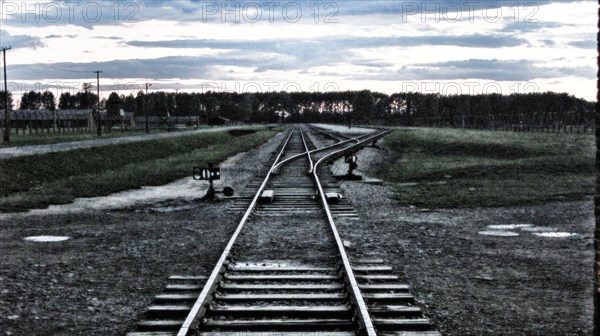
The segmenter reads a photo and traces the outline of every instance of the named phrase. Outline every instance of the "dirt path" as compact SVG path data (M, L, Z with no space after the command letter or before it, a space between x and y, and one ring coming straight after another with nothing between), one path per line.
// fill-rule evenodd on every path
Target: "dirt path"
M240 128L240 126L232 126L230 127L218 127L188 131L153 134L145 135L129 136L114 138L107 138L103 139L68 142L54 144L40 145L24 146L0 148L0 159L15 157L24 156L54 152L108 145L120 144L124 143L155 139L168 138L173 137L188 136L203 133L208 133Z

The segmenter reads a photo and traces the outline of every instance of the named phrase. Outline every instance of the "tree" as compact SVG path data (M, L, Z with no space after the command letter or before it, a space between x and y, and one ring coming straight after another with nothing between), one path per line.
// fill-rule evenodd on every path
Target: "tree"
M21 100L20 109L23 110L37 110L41 108L42 106L42 94L38 92L32 91L29 92L24 94L23 95Z
M82 109L89 109L93 108L96 104L97 100L97 96L94 94L88 91L83 91L85 92L79 92L76 94L77 100L77 108Z
M65 92L60 95L59 100L59 109L78 109L79 107L79 97L76 95L72 95L68 92Z
M144 91L139 91L136 96L135 99L135 105L136 107L135 111L135 115L137 115L141 116L145 115L145 105L146 107L145 98L146 98L144 93L142 92Z
M121 98L116 92L112 92L109 96L106 102L106 108L108 116L117 116L119 115L122 102Z
M253 97L251 94L245 93L247 94L243 94L241 100L237 106L239 114L239 119L242 120L248 120L252 112Z
M52 92L48 91L46 91L42 93L41 98L41 104L44 109L48 110L53 111L56 109L56 105L55 98Z
M5 96L5 91L0 91L0 110L4 110L5 104L5 100L6 94ZM8 109L11 110L13 109L13 100L12 93L10 92L8 92Z
M373 115L371 115L375 108L375 100L373 94L368 90L364 90L357 92L353 95L352 102L353 110L352 114L352 118L354 121L363 122L369 119Z
M71 95L69 92L65 92L61 94L59 98L59 106L58 104L59 109L63 110L64 109L70 109L74 108L71 105Z
M23 94L20 105L20 109L25 110L33 110L44 109L52 111L56 110L56 104L54 96L52 92L46 91L42 93L33 91Z
M136 100L132 93L131 94L123 98L123 107L124 111L129 112L135 112L136 110Z

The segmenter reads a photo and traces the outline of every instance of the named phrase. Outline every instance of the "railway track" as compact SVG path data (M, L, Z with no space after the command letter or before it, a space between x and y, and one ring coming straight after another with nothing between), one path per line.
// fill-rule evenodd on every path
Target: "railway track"
M157 296L146 317L129 336L254 335L277 334L294 335L322 333L340 335L370 335L385 334L423 336L439 334L422 314L407 286L397 283L398 279L382 259L349 259L335 225L335 219L359 220L359 216L344 197L337 181L325 164L345 153L365 146L386 134L382 131L356 137L350 137L321 130L312 136L303 129L293 129L275 154L264 178L253 181L231 207L232 211L246 211L210 276L189 277L176 276L163 294ZM332 145L316 148L310 138L315 136L326 137L334 141Z

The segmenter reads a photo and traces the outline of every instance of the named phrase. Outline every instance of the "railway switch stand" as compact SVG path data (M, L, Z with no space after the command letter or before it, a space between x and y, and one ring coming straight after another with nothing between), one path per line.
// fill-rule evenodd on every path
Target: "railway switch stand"
M349 153L345 154L345 160L344 158L345 163L348 163L348 172L344 175L342 175L334 176L338 179L345 180L362 180L362 176L360 175L354 174L354 170L358 167L357 161L357 157L356 153L352 152L353 153Z
M203 201L219 201L220 199L217 194L221 193L228 197L233 196L234 192L234 189L228 186L224 187L223 190L217 190L214 188L213 181L216 180L220 180L220 167L215 167L212 163L208 163L208 167L193 167L193 176L194 180L205 180L209 181L209 187L206 194L200 199Z

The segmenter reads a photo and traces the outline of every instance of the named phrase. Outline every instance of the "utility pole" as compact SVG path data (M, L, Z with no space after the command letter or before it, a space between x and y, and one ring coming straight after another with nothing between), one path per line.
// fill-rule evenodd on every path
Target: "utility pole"
M149 133L149 129L148 112L148 87L153 85L150 83L145 83L146 92L145 99L145 132L148 133Z
M6 61L6 50L10 50L12 48L9 46L7 47L3 47L1 48L3 52L4 72L4 86L5 100L4 104L5 112L5 128L3 137L3 141L8 144L10 140L10 119L8 105L8 95L7 84Z
M594 311L592 336L600 336L600 156L596 155L595 169L596 177L595 204L595 221L594 244L594 260L593 269L594 273L593 286L593 299ZM600 106L596 102L595 109L595 119L596 149L600 151ZM600 97L600 76L600 72L597 72L596 87L596 96L597 102ZM597 51L600 51L600 29L597 32ZM600 0L598 2L598 24L600 24ZM597 61L600 61L600 56L598 56Z
M93 73L96 73L97 77L97 135L100 137L102 135L101 124L101 118L100 114L101 110L100 105L100 90L99 77L101 72L102 74L102 71L93 71Z

